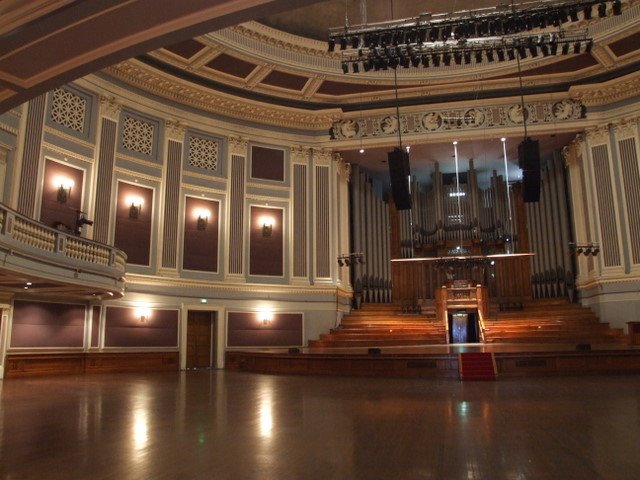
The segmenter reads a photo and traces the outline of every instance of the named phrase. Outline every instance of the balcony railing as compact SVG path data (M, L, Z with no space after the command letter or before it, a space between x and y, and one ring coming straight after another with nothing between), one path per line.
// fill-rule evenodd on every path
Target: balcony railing
M35 261L59 268L73 270L77 279L80 274L87 274L94 281L97 288L106 288L114 295L122 296L124 287L127 254L117 248L48 227L13 210L0 203L0 249L8 255L16 256L28 261ZM64 275L60 278L53 278L49 275L49 279L64 283ZM10 269L12 264L5 261L4 270Z

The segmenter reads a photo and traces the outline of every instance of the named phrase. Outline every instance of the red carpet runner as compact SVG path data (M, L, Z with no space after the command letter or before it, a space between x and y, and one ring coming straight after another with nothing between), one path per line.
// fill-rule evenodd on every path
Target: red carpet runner
M461 380L496 380L497 375L493 353L487 353L475 352L473 353L463 353L459 354L459 371Z

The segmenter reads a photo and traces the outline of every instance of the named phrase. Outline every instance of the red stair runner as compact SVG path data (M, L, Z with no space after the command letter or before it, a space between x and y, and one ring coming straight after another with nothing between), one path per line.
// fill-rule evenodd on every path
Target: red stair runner
M461 380L496 380L497 375L493 353L475 352L471 353L459 353L459 371Z

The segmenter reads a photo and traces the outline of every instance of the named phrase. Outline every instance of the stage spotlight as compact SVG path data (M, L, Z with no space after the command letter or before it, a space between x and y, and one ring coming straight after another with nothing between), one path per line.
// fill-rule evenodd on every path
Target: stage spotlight
M579 19L577 10L574 8L570 10L569 15L571 19L572 22L577 22Z
M574 43L573 52L575 54L579 54L580 52L581 47L581 43L579 41Z
M598 6L598 14L600 18L602 18L606 17L606 4L603 0Z
M514 60L515 58L515 53L513 48L509 48L507 51L507 55L509 60Z
M360 40L358 36L354 36L351 40L351 44L354 49L358 48L360 44Z
M410 58L405 56L400 59L400 65L404 68L409 68L410 62Z
M612 4L612 10L613 14L617 16L622 14L622 10L621 1L619 0L615 0Z
M435 67L439 67L440 65L440 60L441 62L440 55L438 54L433 54L432 57L433 64Z
M470 64L471 62L471 52L467 50L463 52L463 55L465 64Z
M450 66L451 62L451 54L449 53L443 53L443 62L446 66Z
M417 43L421 44L425 42L426 41L427 33L427 29L425 28L421 29L419 29L417 33Z
M347 47L347 38L345 37L341 37L340 40L340 50L345 50Z
M411 63L413 66L414 67L419 67L420 63L420 57L416 55L413 55L411 58Z
M498 56L498 61L503 62L505 59L505 53L504 49L500 48L496 50L497 58Z
M424 53L421 57L422 66L425 68L429 67L429 56L425 54Z
M516 48L521 59L523 59L527 58L527 55L526 50L524 46L521 45Z
M371 70L373 66L373 62L371 59L367 59L363 61L363 68L365 72L367 72Z
M354 62L352 65L353 74L354 73L359 73L359 64L358 62Z
M349 71L348 63L343 61L341 64L342 68L344 74L347 74Z
M566 9L565 8L561 8L558 13L560 23L564 23L568 22L568 14Z
M392 69L396 69L399 64L399 59L396 57L392 57L391 59L390 57L388 64Z
M548 23L547 16L543 14L538 17L538 24L539 28L544 29L546 28Z
M562 47L562 53L563 55L567 55L569 52L569 43L564 43Z
M481 63L482 61L482 51L480 50L476 50L475 53L475 62L477 63Z
M555 56L557 53L558 46L557 39L555 36L556 35L551 35L549 43L550 43L550 53Z
M549 47L545 44L544 43L540 45L540 48L544 57L547 57L549 54Z
M439 28L437 27L432 27L429 32L429 39L433 42L437 41L439 37Z
M537 47L533 41L531 41L528 46L529 51L532 57L536 57L538 56L538 52Z
M454 54L454 60L457 65L460 65L462 62L462 53L458 51L455 51Z
M333 38L329 38L328 43L328 50L329 52L333 52L335 49L335 41Z

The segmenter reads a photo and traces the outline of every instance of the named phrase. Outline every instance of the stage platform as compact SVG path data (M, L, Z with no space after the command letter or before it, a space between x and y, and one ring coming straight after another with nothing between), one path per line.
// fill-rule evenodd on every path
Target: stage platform
M471 352L488 352L494 354L498 378L610 374L640 374L640 347L615 344L523 344L519 343L487 344L469 344L430 345L405 347L343 348L256 349L228 350L226 354L226 369L259 373L343 376L418 377L459 379L459 354Z

